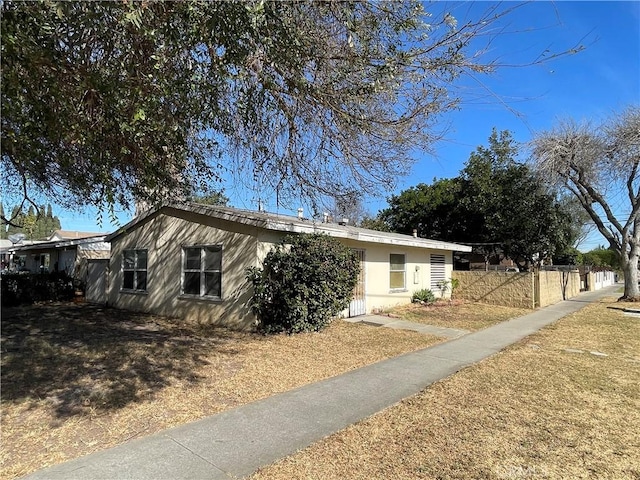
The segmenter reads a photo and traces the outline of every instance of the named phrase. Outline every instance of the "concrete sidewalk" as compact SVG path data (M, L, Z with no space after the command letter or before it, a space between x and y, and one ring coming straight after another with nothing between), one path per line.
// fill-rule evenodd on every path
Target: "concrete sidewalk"
M452 339L471 333L466 330L428 325L402 320L398 318L373 314L343 319L351 323L361 323L369 325L397 329L414 331L419 333L430 334L441 337Z
M584 294L577 297L442 344L387 360L203 419L36 472L24 478L33 479L140 479L221 479L240 478L304 447L423 390L427 386L491 355L565 316L605 296L613 296L619 285Z

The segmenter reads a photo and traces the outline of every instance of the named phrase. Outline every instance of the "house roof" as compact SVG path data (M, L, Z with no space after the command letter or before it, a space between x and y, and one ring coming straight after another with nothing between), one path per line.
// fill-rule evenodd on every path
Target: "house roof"
M59 229L54 231L47 240L67 240L85 238L102 236L106 233L92 232L68 231Z
M24 248L24 247L38 245L47 241L35 240L22 240L18 243L14 243L9 240L0 240L0 252L5 253L13 251L17 249Z
M105 242L105 234L99 234L99 235L86 238L82 238L66 240L55 240L40 242L28 245L17 245L10 250L16 251L42 250L49 250L59 248L72 247L81 245Z
M443 250L449 250L465 252L471 252L471 247L454 243L413 237L413 236L394 233L383 232L335 223L325 223L315 220L264 212L258 212L227 207L206 205L189 202L156 207L144 213L114 232L106 236L105 241L109 242L131 230L146 219L163 209L183 211L274 231L294 233L323 233L333 237L351 239L356 241Z

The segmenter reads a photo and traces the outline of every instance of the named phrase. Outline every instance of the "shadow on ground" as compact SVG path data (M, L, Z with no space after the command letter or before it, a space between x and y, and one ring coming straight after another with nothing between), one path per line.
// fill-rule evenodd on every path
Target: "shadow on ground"
M207 364L206 356L214 349L231 356L236 352L234 346L249 335L222 329L205 329L160 317L88 305L65 303L3 309L1 342L2 356L1 401L50 401L58 417L67 417L83 413L88 409L117 409L147 397L176 381L197 383L200 379L196 372L198 367Z

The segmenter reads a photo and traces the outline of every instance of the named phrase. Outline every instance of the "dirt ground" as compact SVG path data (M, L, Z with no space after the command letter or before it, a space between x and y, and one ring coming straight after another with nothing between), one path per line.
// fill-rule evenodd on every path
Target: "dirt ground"
M200 327L161 317L70 303L24 307L2 311L2 373L1 378L2 426L1 479L14 478L38 469L143 436L403 353L426 347L443 340L433 336L336 321L321 333L269 336Z
M460 300L440 301L433 304L422 305L417 303L404 305L394 308L391 314L413 322L443 327L474 331L532 312L532 310L517 308L464 302Z
M412 397L258 472L251 480L328 479L591 479L640 480L640 318L625 315L611 298L600 303L589 306L509 348L432 386Z

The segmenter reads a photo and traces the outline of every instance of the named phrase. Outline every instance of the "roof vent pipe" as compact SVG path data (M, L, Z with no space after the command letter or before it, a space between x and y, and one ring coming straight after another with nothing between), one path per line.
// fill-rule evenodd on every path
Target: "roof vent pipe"
M298 212L298 219L302 220L303 218L303 209L304 208L300 207L297 212Z
M417 229L413 229L413 237L416 238L417 238L418 234L417 236Z

